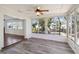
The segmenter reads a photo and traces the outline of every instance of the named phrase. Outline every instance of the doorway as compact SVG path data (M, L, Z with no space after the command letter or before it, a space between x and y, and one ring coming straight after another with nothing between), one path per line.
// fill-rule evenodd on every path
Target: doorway
M5 16L4 19L4 47L11 45L12 45L21 41L24 40L24 20L22 19L14 18L9 16Z

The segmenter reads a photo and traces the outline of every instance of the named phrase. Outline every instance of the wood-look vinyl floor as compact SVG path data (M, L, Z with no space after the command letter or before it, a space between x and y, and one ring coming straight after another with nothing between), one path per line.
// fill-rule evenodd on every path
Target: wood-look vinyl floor
M74 54L73 50L71 49L67 43L63 43L50 40L38 39L32 38L28 40L25 40L19 43L8 47L3 49L4 50L0 51L0 54Z
M5 47L8 46L12 44L14 44L20 41L24 40L24 36L11 34L6 34L5 32L4 43Z

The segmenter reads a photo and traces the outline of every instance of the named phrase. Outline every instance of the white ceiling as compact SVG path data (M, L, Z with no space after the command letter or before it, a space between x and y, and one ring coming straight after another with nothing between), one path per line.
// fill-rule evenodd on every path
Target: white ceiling
M48 9L49 11L50 12L45 12L43 16L52 16L65 15L66 13L67 12L71 9L73 5L71 4L40 4L42 5L38 4L28 4L30 5L26 4L25 5L23 4L19 5L21 4L17 5L19 4L15 4L13 5L0 5L1 12L5 12L6 10L7 13L11 12L20 14L33 17L37 15L36 14L34 11L37 7L40 7L42 9Z

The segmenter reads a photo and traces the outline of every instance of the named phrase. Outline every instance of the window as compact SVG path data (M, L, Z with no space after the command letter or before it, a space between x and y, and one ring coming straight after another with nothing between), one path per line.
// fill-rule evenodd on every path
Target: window
M60 35L66 35L66 31L67 27L65 18L63 17L65 16L61 16L57 17L49 18L48 23L48 32L49 34Z
M71 40L72 36L72 18L71 15L68 21L69 31L69 37Z
M76 18L72 17L72 38L74 41L75 33L75 19Z
M79 38L79 19L77 19L77 38Z
M69 20L68 21L69 25L68 23L69 29L69 38L73 40L75 39L75 16L71 15Z
M77 43L79 46L79 18L78 16L76 21L77 27Z
M32 33L38 33L47 34L60 35L66 36L66 31L67 27L66 24L67 26L66 21L64 17L65 16L60 16L58 17L49 18L45 20L45 18L41 18L37 19L36 17L36 19L32 19Z
M32 33L40 33L44 34L45 28L45 23L43 19L42 18L40 19L32 19Z
M55 18L49 18L48 23L48 33L51 34L58 34L59 28L59 22L57 17L53 17Z
M40 33L44 34L45 28L45 23L43 19L39 19L39 33Z
M60 31L62 36L66 36L67 25L67 21L64 16L60 16L59 18L60 22Z
M39 21L37 19L33 19L32 22L32 32L34 33L38 33L39 31Z
M9 31L10 29L13 30L22 30L23 29L22 22L7 22L7 27Z
M17 24L17 28L20 30L24 29L23 28L23 22L18 22Z

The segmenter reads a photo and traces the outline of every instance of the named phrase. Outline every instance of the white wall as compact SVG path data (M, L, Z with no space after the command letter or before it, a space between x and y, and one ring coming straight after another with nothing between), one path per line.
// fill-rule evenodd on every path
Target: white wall
M0 15L0 50L4 45L4 24L3 17L4 16Z
M5 33L10 34L18 35L22 35L23 37L24 33L23 30L10 30L6 29L5 32Z
M57 35L47 34L32 34L32 37L37 38L45 39L48 40L52 40L62 42L67 42L67 38L68 37L64 36L59 35L61 36Z
M25 28L24 26L25 32L25 38L31 38L32 30L31 23L31 19L30 18L26 18L25 23Z

